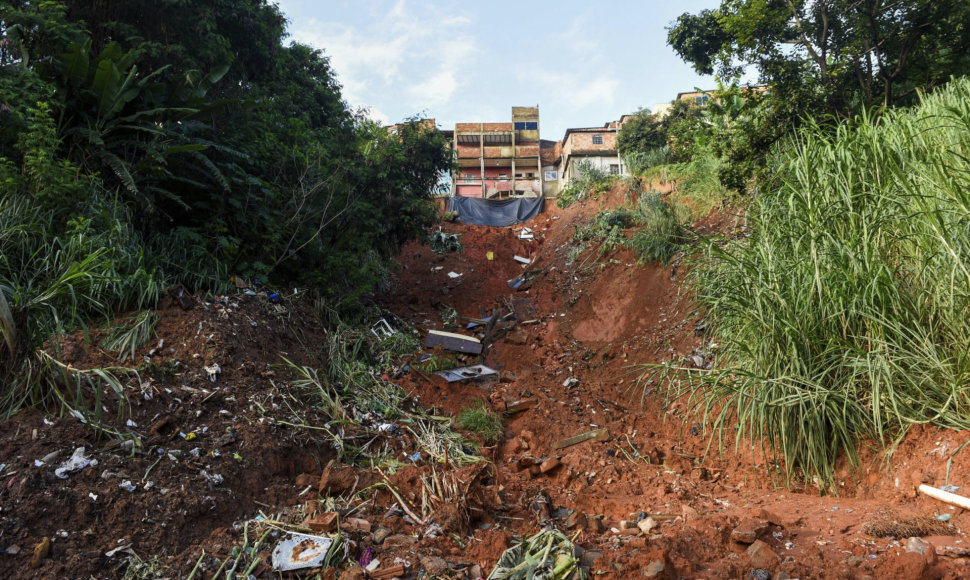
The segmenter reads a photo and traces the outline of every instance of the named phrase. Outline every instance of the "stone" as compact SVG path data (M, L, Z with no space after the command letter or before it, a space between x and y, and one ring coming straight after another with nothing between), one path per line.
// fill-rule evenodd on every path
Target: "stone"
M372 535L372 541L377 545L382 545L385 539L393 533L389 528L381 526L374 531Z
M753 570L749 575L750 580L771 580L771 575L769 571L762 568Z
M915 553L923 556L927 563L927 564L932 565L936 563L937 556L935 548L930 542L918 537L911 537L907 539L905 546L905 551L911 553Z
M662 577L665 570L665 565L662 559L657 559L652 561L642 569L642 576L649 578L653 578Z
M650 532L658 526L657 522L653 518L649 516L639 521L637 525L640 530L645 534L650 534Z
M49 556L51 547L51 542L49 537L45 537L34 547L31 563L31 568L37 568L41 566L42 560Z
M768 530L767 523L763 520L752 518L746 518L740 522L738 526L731 532L731 539L736 542L746 544L753 544L763 534Z
M348 531L358 531L364 533L371 533L371 525L369 521L361 518L346 518L341 524L341 529Z
M751 565L756 568L760 568L771 569L781 563L781 558L772 550L768 544L760 540L755 540L746 551Z
M363 580L367 577L365 571L360 566L352 565L344 570L338 575L338 580Z
M446 561L439 557L429 555L420 557L420 562L425 571L430 577L441 576L450 571L450 567Z
M401 534L397 534L386 537L383 544L385 548L400 547L408 547L417 543L417 539L413 536Z
M597 517L588 518L589 529L593 532L598 534L602 534L606 531L606 527L602 520L602 517L597 516Z
M766 509L761 509L759 515L760 519L764 520L773 525L781 527L786 527L786 521L777 513L773 511Z
M541 463L540 468L541 473L546 474L554 470L559 467L561 463L558 459L554 457L550 457Z
M580 565L587 568L592 567L597 559L603 558L603 552L596 550L587 550L580 556Z
M588 524L587 516L582 511L574 511L566 520L565 524L568 529L579 528L583 529L587 528Z
M319 476L315 476L307 473L302 473L296 477L295 481L295 485L298 489L302 490L309 487L312 487L319 482Z

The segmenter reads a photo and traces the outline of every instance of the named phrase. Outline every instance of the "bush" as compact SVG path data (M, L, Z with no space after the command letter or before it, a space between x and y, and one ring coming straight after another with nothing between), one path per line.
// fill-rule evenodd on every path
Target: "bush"
M576 201L588 198L594 199L611 188L615 181L615 177L596 167L588 160L582 160L577 165L577 174L560 193L556 203L558 207L565 208Z
M957 429L970 429L970 292L970 231L967 226L970 191L970 81L961 78L914 109L889 112L877 121L864 117L828 130L809 123L771 163L773 189L762 194L751 207L752 236L722 248L712 245L707 263L695 268L694 289L701 305L708 311L723 349L718 372L690 375L670 391L670 397L689 394L698 411L705 413L721 436L737 427L738 444L746 437L764 440L767 450L783 454L788 473L801 472L816 479L820 487L832 487L835 460L843 455L855 466L860 439L871 439L885 445L902 437L911 425L925 423Z
M673 207L658 194L648 194L640 196L638 213L640 226L634 236L626 243L638 256L641 261L650 262L659 261L665 266L676 252L679 246L687 241L686 230L680 223Z

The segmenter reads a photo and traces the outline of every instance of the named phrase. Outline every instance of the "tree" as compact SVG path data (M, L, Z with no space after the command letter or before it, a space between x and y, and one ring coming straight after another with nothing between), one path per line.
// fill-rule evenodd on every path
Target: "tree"
M645 110L641 110L624 121L617 136L617 150L621 156L626 157L632 153L643 152L666 145L666 136L663 124L656 116Z
M917 90L927 90L946 82L951 76L970 73L970 58L962 48L970 42L970 3L960 0L723 0L719 9L680 16L668 30L668 44L698 71L709 74L716 69L722 79L734 78L751 65L758 70L761 80L785 99L797 94L798 101L821 102L833 113L845 114L858 107L891 106L913 102Z

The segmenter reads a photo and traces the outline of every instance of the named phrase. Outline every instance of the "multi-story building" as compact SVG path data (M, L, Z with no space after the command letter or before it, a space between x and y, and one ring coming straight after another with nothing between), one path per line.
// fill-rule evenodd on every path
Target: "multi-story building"
M540 156L539 121L539 107L512 107L512 121L507 123L456 123L454 133L454 145L458 167L452 179L452 195L492 199L505 199L511 197L537 197L543 194L542 160Z
M563 186L577 175L578 167L581 161L589 161L593 167L610 174L619 175L626 175L626 166L616 149L616 141L619 130L626 115L618 121L609 122L600 127L578 128L571 128L567 129L562 141L559 169L559 181Z

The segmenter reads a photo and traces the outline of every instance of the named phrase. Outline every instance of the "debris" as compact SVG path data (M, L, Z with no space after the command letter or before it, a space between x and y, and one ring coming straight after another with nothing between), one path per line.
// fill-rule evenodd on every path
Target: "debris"
M131 493L132 493L136 490L136 486L129 480L123 480L119 485L119 487Z
M665 563L663 559L654 559L642 570L643 577L652 578L660 577L665 572Z
M61 479L67 479L69 473L79 470L92 465L97 465L97 460L85 457L85 447L77 447L69 459L62 463L60 467L55 470L55 475Z
M574 377L569 377L562 383L563 387L567 388L571 388L579 384L579 379Z
M516 255L514 255L514 260L521 263L526 264L530 264L532 261L528 258L523 257Z
M505 551L500 558L489 576L487 580L510 580L528 577L547 580L563 580L571 576L578 564L573 543L560 531L552 529L543 531Z
M371 327L371 331L377 338L382 340L393 335L394 331L385 318L381 318L374 323Z
M562 464L558 459L554 457L550 457L541 463L539 468L541 473L546 474L554 470Z
M452 279L456 279L462 276L464 274L462 273L457 273L453 271L450 271L447 275L449 276L448 277Z
M658 526L657 522L651 517L649 516L637 522L637 527L645 534L650 534L652 530Z
M480 354L483 349L482 343L476 338L453 333L435 330L430 330L425 342L425 348L432 348L439 345L449 350L471 354Z
M525 282L525 280L519 277L508 280L508 285L513 289L519 289Z
M435 374L444 378L449 382L453 382L476 379L497 374L496 370L484 365L473 365L437 372Z
M534 397L529 397L531 398L522 399L506 406L505 412L508 414L513 414L535 407L538 403L538 399Z
M339 515L335 512L325 512L316 515L306 521L306 525L315 533L328 532L332 532L336 530Z
M341 528L347 531L359 531L363 533L371 533L371 525L368 520L360 518L348 518L341 524Z
M378 580L386 580L400 576L404 576L406 569L403 564L399 564L392 567L376 571L372 571L368 574L370 578Z
M31 568L39 568L42 560L50 554L51 542L49 537L45 537L34 547L31 563Z
M905 546L905 551L922 555L935 554L935 549L932 544L918 537L913 536L907 539Z
M601 442L608 440L610 437L608 430L604 428L600 428L560 440L552 444L552 449L561 449L591 440Z
M334 542L332 538L328 537L299 534L292 534L290 537L280 542L273 551L272 556L273 569L279 571L285 571L324 566Z
M216 376L221 373L221 369L217 362L210 366L205 366L204 368L207 374L210 381L214 383L216 380Z
M365 571L370 573L376 571L381 564L380 560L375 558L368 563L365 567Z
M938 500L963 509L970 509L970 498L965 497L926 485L921 483L918 488L919 492Z

